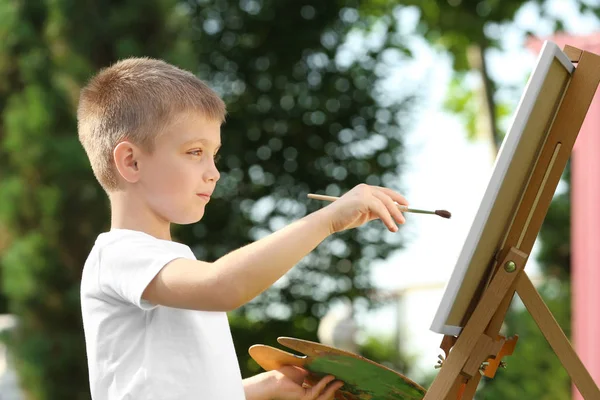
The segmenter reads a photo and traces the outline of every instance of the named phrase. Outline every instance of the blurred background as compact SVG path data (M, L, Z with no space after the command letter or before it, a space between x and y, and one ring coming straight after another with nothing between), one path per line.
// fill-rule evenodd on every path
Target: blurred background
M537 56L526 43L560 32L579 36L600 31L600 2L589 0L293 0L92 0L0 0L0 400L90 399L79 298L79 282L83 263L98 233L109 229L108 202L92 173L77 136L75 113L80 88L97 70L129 55L161 58L195 73L219 92L227 103L229 116L222 130L221 179L203 220L196 225L175 227L174 238L190 245L199 259L211 261L238 247L262 237L325 205L305 197L310 192L338 196L361 182L390 187L406 195L414 207L451 210L452 220L411 214L398 234L391 234L378 222L331 237L263 295L229 317L244 378L262 371L248 356L247 349L255 343L275 345L277 336L292 336L350 349L394 369L425 386L433 380L441 336L428 329L491 174L493 162ZM515 354L493 380L482 380L477 399L570 399L570 380L528 314L516 302L507 318L505 331L521 335ZM570 336L570 176L567 168L527 268L564 331Z

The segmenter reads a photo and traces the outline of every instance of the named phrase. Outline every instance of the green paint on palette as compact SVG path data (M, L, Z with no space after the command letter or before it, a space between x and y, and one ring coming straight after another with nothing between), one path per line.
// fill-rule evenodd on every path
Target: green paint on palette
M383 400L422 400L425 394L423 389L404 379L392 371L359 359L345 355L329 354L324 354L310 359L309 363L304 367L320 377L332 375L345 383L341 390L357 396L362 400L372 399Z

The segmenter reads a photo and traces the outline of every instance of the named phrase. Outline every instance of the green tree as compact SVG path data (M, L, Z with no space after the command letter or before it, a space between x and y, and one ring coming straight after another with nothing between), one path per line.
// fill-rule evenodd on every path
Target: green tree
M452 55L454 75L446 104L447 109L462 115L470 137L481 137L490 141L493 153L497 152L502 141L504 133L501 124L512 115L511 111L512 105L505 104L499 97L499 85L490 74L490 70L487 61L490 51L501 49L502 36L497 29L490 29L503 24L510 24L514 19L518 11L525 5L538 5L540 18L546 23L552 23L555 32L564 30L564 22L560 16L548 14L550 0L443 0L372 0L361 4L366 13L390 14L398 7L415 7L419 13L417 32L435 47L447 51ZM600 15L600 7L584 0L572 0L573 4L583 13ZM478 89L467 84L467 76L474 73L479 76L481 85Z
M340 195L361 182L397 188L402 156L402 132L413 97L406 93L396 100L384 96L380 81L388 72L385 59L393 56L400 63L409 59L397 33L394 20L380 17L376 25L368 15L358 15L358 1L305 1L301 2L221 0L190 2L189 9L197 29L193 40L200 73L220 91L228 104L229 116L222 130L221 181L201 223L178 230L178 236L187 243L192 243L199 258L214 260L229 251L267 234L325 205L306 198L308 192ZM256 342L275 345L277 336L292 336L316 341L317 322L324 314L331 299L345 297L354 300L357 306L369 307L369 267L375 260L384 258L401 244L399 235L386 234L382 224L375 222L363 228L335 235L313 252L270 290L231 316L233 333L244 376L260 370L247 356L247 348ZM358 53L347 50L346 39L350 33L356 38L372 35L378 40L362 39L362 46Z
M502 137L498 125L499 117L504 116L506 110L498 106L495 97L497 86L490 76L486 58L488 50L499 46L499 39L489 34L488 26L495 24L506 23L512 21L516 13L528 0L490 1L468 0L450 0L446 1L426 0L404 0L400 1L374 0L363 4L366 10L374 12L388 12L400 5L416 7L419 12L418 32L434 46L443 49L451 54L455 73L446 107L450 110L463 115L469 136L487 136L494 150L498 150ZM482 84L479 91L468 88L465 84L465 75L473 70L480 76Z
M94 72L120 58L133 55L161 57L184 67L194 66L190 57L189 20L170 0L111 2L34 1L2 0L0 4L0 174L0 232L2 287L7 299L8 311L18 316L19 326L8 339L20 379L28 399L89 399L87 371L79 301L79 284L82 266L97 234L108 227L108 211L106 197L95 181L76 134L75 111L80 87Z

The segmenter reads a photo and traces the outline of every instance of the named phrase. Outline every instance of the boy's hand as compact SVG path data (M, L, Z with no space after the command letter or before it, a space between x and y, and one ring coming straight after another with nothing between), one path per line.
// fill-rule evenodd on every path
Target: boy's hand
M244 386L245 396L247 400L333 400L337 390L343 386L343 382L339 381L333 382L335 378L330 376L325 377L315 385L311 387L305 383L305 378L309 372L301 368L292 366L284 366L279 369L261 373L252 377L244 379Z
M275 371L270 371L274 374L275 382L273 396L273 400L333 400L337 390L343 386L343 382L339 381L334 381L336 377L330 376L323 377L316 385L310 387L304 384L307 371L293 366L284 366Z
M376 186L372 186L364 184L360 184L323 209L329 212L330 229L331 233L339 232L348 229L354 228L374 219L380 218L390 231L395 232L398 230L396 223L403 224L405 219L395 203L402 205L408 205L407 200L401 195L390 189Z

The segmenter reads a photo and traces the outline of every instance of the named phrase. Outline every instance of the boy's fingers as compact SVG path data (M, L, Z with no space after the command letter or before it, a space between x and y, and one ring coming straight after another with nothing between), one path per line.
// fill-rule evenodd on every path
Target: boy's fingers
M373 200L369 208L377 215L388 228L390 231L395 232L399 229L398 228L391 215L390 212L381 199L376 196L373 196Z
M374 192L374 196L380 199L387 208L389 212L396 222L400 224L405 224L405 219L403 215L400 211L396 203L388 196L382 192Z
M335 382L330 384L327 388L325 392L319 396L317 400L333 400L335 396L336 391L340 389L344 384L345 383L341 381L337 381Z
M308 372L302 368L290 365L285 365L277 370L291 380L300 385L304 382L305 377L307 376Z
M328 375L320 380L316 385L310 388L306 389L309 395L308 399L313 400L319 398L321 393L324 390L328 383L332 382L335 378L334 376Z
M408 206L409 204L406 198L402 195L398 193L391 189L383 187L377 186L376 188L382 191L390 197L391 197L393 201L397 202L398 204Z

